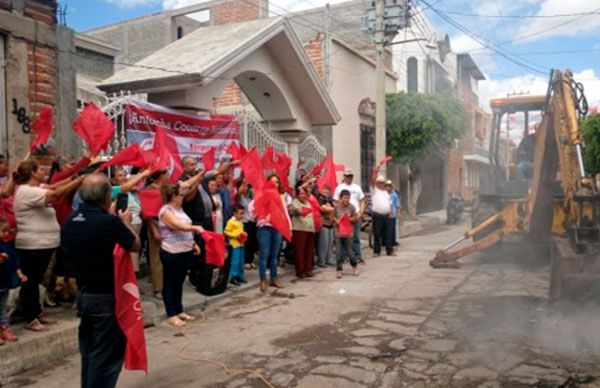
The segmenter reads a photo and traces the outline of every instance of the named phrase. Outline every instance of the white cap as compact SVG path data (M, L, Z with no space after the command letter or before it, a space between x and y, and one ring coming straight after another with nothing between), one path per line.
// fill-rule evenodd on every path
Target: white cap
M386 180L385 179L383 175L379 175L378 177L377 175L376 182L380 182L385 183Z

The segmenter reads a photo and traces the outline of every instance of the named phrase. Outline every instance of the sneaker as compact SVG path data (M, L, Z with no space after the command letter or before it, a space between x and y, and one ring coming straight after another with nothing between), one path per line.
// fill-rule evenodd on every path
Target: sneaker
M36 332L40 332L46 331L50 330L37 319L34 319L33 321L25 325L25 329Z
M326 266L331 267L335 267L336 265L336 264L329 262L325 263Z
M342 277L342 273L343 275L342 271L337 271L336 274L337 279L341 279Z
M0 328L0 340L3 340L7 342L14 342L18 341L18 337L11 331L10 327L6 327L4 328Z
M326 268L326 264L321 263L317 263L316 266L320 268Z
M237 286L239 286L242 284L235 278L230 280L230 284Z
M242 284L246 284L249 282L245 279L247 278L242 278L238 280L240 281L238 282L244 283Z

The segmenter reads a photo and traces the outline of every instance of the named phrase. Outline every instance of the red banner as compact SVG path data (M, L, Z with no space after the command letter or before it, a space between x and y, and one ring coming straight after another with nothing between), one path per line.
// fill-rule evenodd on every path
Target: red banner
M175 139L176 149L170 150L172 154L178 154L182 157L189 155L198 159L212 147L216 147L216 161L219 162L224 157L228 157L227 151L232 143L239 144L239 125L234 115L196 115L169 109L158 105L131 99L126 104L125 124L128 144L139 143L143 150L152 149L156 128L163 128L171 138Z

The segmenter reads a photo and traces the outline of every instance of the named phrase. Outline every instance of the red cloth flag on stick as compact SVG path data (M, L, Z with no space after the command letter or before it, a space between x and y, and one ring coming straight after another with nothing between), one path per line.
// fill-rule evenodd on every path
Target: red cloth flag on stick
M264 185L266 181L263 171L260 159L258 155L256 148L252 148L245 156L243 156L240 162L240 166L243 172L246 179L253 187L255 191L260 190Z
M240 148L239 146L240 152L240 156L242 157L246 155L249 151L247 149L244 145L240 143Z
M125 370L142 370L148 372L147 352L143 326L144 323L139 290L130 253L124 249L120 245L116 245L113 254L114 258L115 288L115 312L118 323L126 338L126 345L124 363Z
M310 175L314 176L318 176L325 167L327 162L328 162L328 158L325 158L316 166L312 169Z
M219 268L223 267L226 258L227 252L224 235L215 232L205 231L201 235L205 243L206 255L206 263L213 265Z
M147 161L145 156L141 148L138 143L134 143L122 150L116 154L109 160L101 165L99 169L102 170L110 166L114 166L123 165L134 166L142 168L147 166Z
M320 208L320 204L318 200L315 196L311 194L308 198L309 203L310 202L313 215L314 225L316 233L320 232L322 225L321 215Z
M31 128L35 135L35 136L31 143L30 147L30 151L34 150L37 146L45 144L48 140L50 136L52 128L53 112L51 108L45 108L40 112L39 116L36 121L32 124Z
M312 208L307 207L303 207L301 210L301 216L303 217L307 217L308 215L313 213L312 206L310 207Z
M93 102L87 103L77 120L73 123L73 127L76 133L83 138L88 145L90 150L93 155L96 155L107 146L108 143L115 133L115 127L113 123Z
M292 163L292 159L288 156L286 154L277 152L276 154L277 160L275 167L275 171L279 177L282 185L283 189L289 193L289 192L293 190L290 185L288 176Z
M255 190L255 209L259 219L263 219L268 220L269 224L281 234L287 241L291 241L291 237L292 233L291 229L291 225L287 210L278 190L272 182L268 181L261 190Z
M214 147L210 147L209 151L204 152L201 158L204 168L205 171L209 171L213 169L215 164L215 158L216 148Z
M161 194L158 189L147 188L139 191L139 197L141 205L141 213L144 218L157 218L161 207L163 206L163 202Z
M339 221L338 228L338 233L340 237L344 237L347 238L352 237L354 232L354 228L351 220L349 215L345 213Z
M269 146L265 148L261 160L261 162L264 170L268 170L272 171L276 170L275 154L273 148Z
M165 169L167 169L169 173L169 180L174 184L182 174L183 170L176 142L171 136L169 136L164 128L158 127L155 134L154 142L152 151L157 157L157 161L152 171L153 172Z
M227 153L231 155L233 161L238 160L240 160L242 156L241 153L240 149L237 145L236 143L231 143L231 144L226 151Z
M332 156L327 156L327 162L325 168L326 174L317 179L317 186L320 191L323 187L327 185L332 192L336 189L337 185L337 178L336 167Z

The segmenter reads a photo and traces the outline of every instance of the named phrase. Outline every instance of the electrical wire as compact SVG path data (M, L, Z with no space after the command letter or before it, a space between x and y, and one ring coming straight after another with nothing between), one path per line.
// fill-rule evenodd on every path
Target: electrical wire
M527 15L505 14L500 13L495 15L472 13L467 13L456 11L452 11L444 9L440 9L441 12L448 14L469 17L492 18L515 19L542 18L557 18L579 16L583 16L600 14L600 11L597 10L588 12L570 13L558 14L553 14Z

